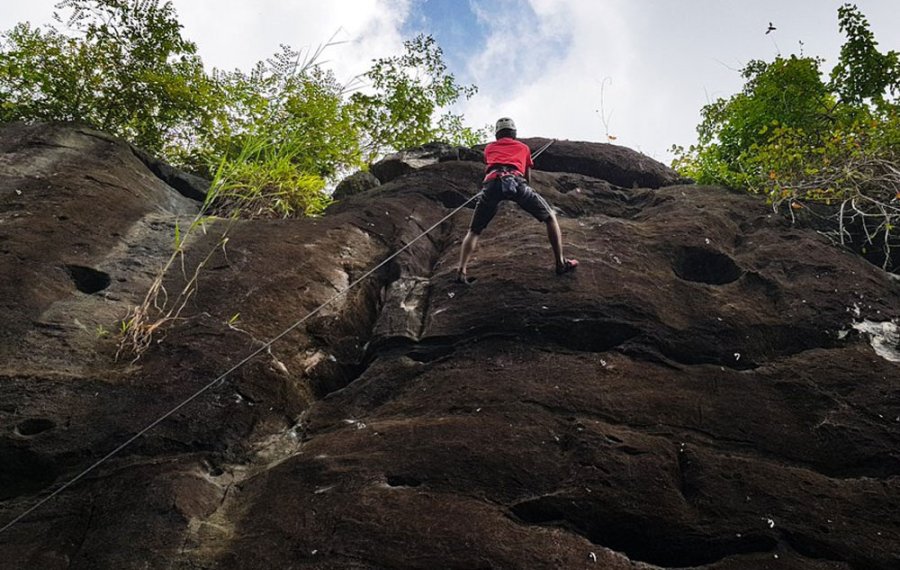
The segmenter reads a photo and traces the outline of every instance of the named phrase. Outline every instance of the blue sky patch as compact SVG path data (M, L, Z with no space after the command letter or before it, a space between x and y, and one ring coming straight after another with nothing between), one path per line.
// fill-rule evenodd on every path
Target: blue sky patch
M404 25L402 32L405 37L411 37L419 33L431 34L443 50L446 62L450 71L456 75L459 80L466 81L468 60L480 50L487 38L487 27L479 20L470 1L466 0L415 0L408 18Z

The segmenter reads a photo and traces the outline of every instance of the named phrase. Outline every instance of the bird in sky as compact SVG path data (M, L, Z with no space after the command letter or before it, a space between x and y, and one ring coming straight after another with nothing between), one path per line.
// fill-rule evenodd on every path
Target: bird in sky
M769 22L769 24L768 28L765 33L767 35L773 31L774 31L777 29L773 24L772 22Z

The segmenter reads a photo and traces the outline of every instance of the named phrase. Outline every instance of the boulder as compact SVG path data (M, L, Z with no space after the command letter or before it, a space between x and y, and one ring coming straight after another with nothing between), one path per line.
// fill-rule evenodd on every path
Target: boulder
M132 146L132 150L141 162L155 175L168 185L186 197L199 202L204 202L210 187L210 181L198 176L180 170L138 148Z
M469 161L483 163L483 154L471 148L453 145L441 142L432 142L419 147L407 149L391 154L370 166L370 172L379 179L382 183L386 183L424 166L446 161Z
M602 180L623 188L649 188L654 189L688 182L671 168L641 153L626 147L605 143L582 142L563 140L557 140L535 160L535 170L581 174ZM534 152L552 140L541 138L522 139Z
M332 197L338 200L370 190L382 184L373 174L367 171L358 171L343 179L336 187Z
M0 362L14 370L24 368L24 358L40 369L62 366L69 371L82 370L85 363L96 357L96 337L110 332L129 306L126 298L145 293L157 269L172 251L176 222L187 225L199 206L152 173L124 141L90 129L71 126L15 123L3 126L0 132L0 260L0 309L3 325L0 329Z

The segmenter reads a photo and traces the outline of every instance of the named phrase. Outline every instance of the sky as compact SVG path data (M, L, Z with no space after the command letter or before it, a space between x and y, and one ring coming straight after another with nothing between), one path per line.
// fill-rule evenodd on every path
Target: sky
M433 35L443 50L448 67L460 84L477 84L479 93L456 108L473 127L491 124L501 116L514 117L520 137L535 136L622 144L669 163L673 144L687 146L695 142L701 107L715 99L737 93L743 84L739 71L749 60L801 53L825 58L822 70L830 70L836 61L843 38L837 27L837 10L844 0L256 0L172 0L187 38L194 41L207 67L250 69L254 63L275 54L281 44L312 50L333 40L323 55L340 80L348 81L368 69L373 59L403 53L402 41L422 32ZM855 4L865 13L882 51L900 50L900 2L896 0L856 0ZM7 30L21 20L40 25L51 23L56 0L0 0L0 30ZM776 29L767 34L770 22Z

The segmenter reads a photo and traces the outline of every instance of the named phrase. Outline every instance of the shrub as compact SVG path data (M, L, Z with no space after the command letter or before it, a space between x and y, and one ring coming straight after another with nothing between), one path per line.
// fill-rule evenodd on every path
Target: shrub
M884 249L883 267L892 267L891 248L898 244L895 229L900 218L900 101L900 66L897 52L880 53L864 16L849 3L839 9L839 27L847 36L838 61L827 82L821 71L822 59L800 56L778 57L772 62L752 61L741 71L746 81L743 91L727 99L720 99L703 108L697 143L686 150L676 146L673 167L702 184L720 184L766 195L776 209L783 204L791 215L811 204L835 205L834 230L827 233L844 245L855 237L848 227L856 227L858 250L875 245Z
M245 205L261 215L306 215L319 212L327 201L326 184L388 151L441 139L470 145L481 141L485 133L464 126L463 117L448 110L460 98L474 95L475 86L459 86L444 64L442 52L432 37L423 35L406 42L403 55L376 60L368 73L343 85L319 59L324 50L337 44L333 39L316 50L294 51L288 46L247 73L239 70L206 72L193 43L184 38L171 2L159 0L64 0L57 6L72 12L66 21L56 15L57 26L39 30L22 23L0 36L0 123L14 120L75 121L115 134L196 174L213 176L224 163L233 180L244 180L243 190L231 185L217 200L215 212L229 215L237 205ZM265 148L261 154L245 154L246 148Z
M209 214L225 217L252 218L279 218L300 217L320 214L331 201L324 191L325 181L321 176L310 174L297 167L296 159L304 154L304 146L292 138L272 144L264 141L248 142L243 152L237 156L223 161L214 181L207 209Z

